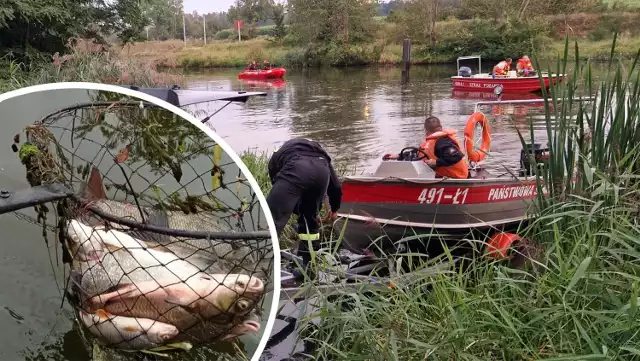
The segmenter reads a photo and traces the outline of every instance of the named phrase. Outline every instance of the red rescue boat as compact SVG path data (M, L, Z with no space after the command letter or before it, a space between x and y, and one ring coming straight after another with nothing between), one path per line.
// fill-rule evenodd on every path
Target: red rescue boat
M530 76L517 76L515 71L510 71L508 75L503 77L494 76L490 73L481 73L481 56L469 56L467 57L460 57L457 59L458 71L458 75L451 77L454 90L462 91L483 92L493 92L497 94L506 93L524 93L541 91L542 87L538 75ZM554 74L542 73L541 76L545 88L549 87L551 83L555 84L561 81L566 76L559 74ZM461 60L468 60L471 59L478 59L478 74L472 74L471 68L459 66Z
M461 240L467 235L480 233L486 236L493 236L493 242L507 242L503 232L514 231L532 216L532 206L539 190L529 155L534 155L536 164L545 162L548 157L548 149L541 148L539 143L521 150L520 170L499 172L490 171L475 163L483 160L490 147L490 133L488 121L482 112L475 112L469 119L465 132L465 145L467 156L476 162L471 162L469 179L453 179L437 178L434 170L423 161L424 155L419 149L410 146L400 151L400 160L383 160L372 174L345 177L342 181L343 195L339 218L334 225L334 231L343 234L342 245L351 252L360 254L381 249L387 254L407 247L416 250L415 245L424 246L431 255L442 250L442 244L437 240L426 246L424 241L413 238L413 244L398 245L397 240L421 234L426 238L437 234L440 239ZM478 122L483 127L481 152L474 146L473 133ZM514 242L518 237L514 235L508 242Z
M246 70L238 74L238 79L276 79L283 78L286 73L286 69L282 68L273 68L266 70Z
M283 79L265 79L261 80L251 79L241 79L242 83L252 88L281 88L286 85L286 81Z

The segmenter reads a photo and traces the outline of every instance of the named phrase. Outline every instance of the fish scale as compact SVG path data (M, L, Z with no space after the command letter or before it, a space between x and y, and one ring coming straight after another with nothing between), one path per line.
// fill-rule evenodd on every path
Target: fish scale
M152 248L156 245L168 248L180 258L186 258L202 270L214 271L218 273L225 270L229 271L235 266L250 265L256 262L250 242L239 240L231 240L221 241L202 239L187 239L158 234L150 231L134 230L122 225L113 225L148 243ZM214 215L206 213L187 214L180 212L165 212L141 207L148 225L179 230L201 232L223 232L225 228ZM142 223L143 220L137 207L123 202L103 199L92 203L93 206L104 212L116 217L128 219Z
M138 293L131 294L127 304L125 292L122 298L114 297L113 302L102 305L108 313L119 316L118 320L136 319L152 319L176 326L183 333L181 339L202 342L203 339L213 340L223 337L230 337L230 329L252 332L258 324L252 321L256 316L254 308L256 301L262 297L263 293L248 296L252 298L257 297L249 307L239 313L237 307L231 310L230 318L225 315L216 316L209 311L199 308L206 320L182 308L167 303L167 288L161 290L159 286L180 287L178 282L193 279L193 275L202 275L215 278L226 284L216 286L212 293L202 289L197 293L212 295L216 304L214 312L219 314L232 305L237 294L228 291L228 287L236 285L229 274L205 275L195 267L171 254L142 248L140 244L133 238L117 231L97 230L73 220L67 230L69 241L84 244L89 238L100 239L105 252L100 260L82 261L75 260L72 273L73 283L80 286L84 292L79 293L83 304L94 296L116 291L118 285L131 284ZM128 341L127 347L143 347ZM141 338L142 344L148 344L148 340ZM252 284L250 280L244 281L244 285ZM95 312L89 308L85 311ZM232 281L228 286L227 280ZM210 307L208 302L205 307Z

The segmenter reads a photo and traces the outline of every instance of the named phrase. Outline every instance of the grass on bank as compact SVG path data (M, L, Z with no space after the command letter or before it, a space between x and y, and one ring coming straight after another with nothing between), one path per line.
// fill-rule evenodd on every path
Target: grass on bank
M498 31L495 23L485 20L458 20L454 19L438 22L436 28L438 43L432 48L414 40L412 58L413 64L453 63L458 56L477 54L488 60L502 59L507 56L520 56L534 45L539 49L545 49L540 58L553 59L562 53L565 34L579 41L583 50L580 56L582 60L595 60L608 58L610 40L615 30L624 35L618 40L618 56L624 59L632 59L640 45L640 31L636 25L640 19L640 13L630 13L573 14L566 18L560 16L550 17L544 23L510 24ZM401 26L397 24L381 21L373 40L365 44L309 44L305 46L295 46L288 37L280 43L266 36L240 42L233 38L222 40L210 40L206 45L201 41L191 41L186 46L179 40L142 42L126 46L120 53L123 59L143 59L167 68L208 68L245 67L250 60L261 61L268 58L274 65L290 67L331 65L336 66L361 65L399 65L402 58L402 39L406 37Z
M116 50L83 39L73 39L68 45L68 54L61 55L56 53L49 62L38 64L24 64L13 62L4 62L0 58L0 92L5 92L28 86L48 83L78 81L122 85L134 85L142 87L165 87L175 85L185 86L185 79L182 75L158 71L158 64L150 59L121 58Z
M640 360L640 226L638 218L640 147L640 82L637 57L623 65L612 61L610 76L602 84L592 81L589 64L582 68L576 61L568 82L550 89L550 95L559 100L545 103L549 145L552 155L549 165L540 175L551 191L549 199L537 199L539 214L525 235L540 245L543 255L525 269L510 269L499 263L480 259L464 271L443 272L410 285L369 293L344 294L351 299L353 308L346 309L320 295L315 303L320 309L301 320L304 340L317 346L310 356L319 360ZM579 83L598 98L595 102L576 103L572 99ZM567 68L567 57L550 71L561 72ZM528 142L535 141L532 132L521 137ZM573 59L580 58L577 45ZM320 324L314 325L309 321L317 318ZM570 54L567 42L564 55Z
M225 41L216 41L205 45L201 42L191 42L185 47L183 42L177 40L139 43L127 47L120 52L123 59L137 59L147 62L152 62L160 67L173 68L236 68L245 67L252 58L257 61L268 60L275 65L290 67L299 67L309 62L307 51L301 47L290 47L277 44L265 38L259 38L241 42ZM334 55L328 56L337 59L345 57L354 59L352 65L400 65L402 60L402 44L389 44L384 46L368 45L353 46L349 49L336 50ZM580 43L584 51L580 56L581 60L602 60L608 58L610 40L591 41L583 39ZM444 54L424 53L413 53L412 63L417 65L426 64L455 63L457 57ZM619 40L618 56L623 59L631 59L640 47L640 37L630 37ZM546 49L545 58L550 59L562 54L563 42L549 40Z

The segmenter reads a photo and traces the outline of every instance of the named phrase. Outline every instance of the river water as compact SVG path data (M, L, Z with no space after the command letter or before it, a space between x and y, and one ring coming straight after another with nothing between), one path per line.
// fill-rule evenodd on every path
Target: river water
M236 79L237 71L193 74L189 77L189 88L260 91L267 91L267 97L254 97L246 104L231 104L210 120L210 125L238 152L249 150L272 150L281 143L295 136L302 136L319 141L334 158L361 171L371 171L384 153L397 152L407 146L416 146L423 141L423 121L429 114L441 118L443 126L457 130L460 142L469 115L473 113L476 102L496 100L492 93L460 93L452 91L450 76L455 73L455 67L447 66L427 67L413 67L408 84L403 84L400 70L396 68L334 69L293 72L285 76L285 83L247 82ZM525 137L530 137L527 113L538 116L534 121L535 139L544 141L546 135L542 104L519 105L503 105L480 108L485 114L490 115L492 135L491 154L485 162L487 167L517 166L521 144L515 129L519 129ZM220 104L208 105L209 111L219 108ZM534 94L529 98L539 98Z
M58 239L54 232L48 232L48 246L43 238L41 226L32 223L25 216L35 218L35 213L30 207L17 214L9 213L0 215L0 228L3 233L0 257L0 349L0 360L55 360L88 361L90 356L72 320L74 316L67 302L61 307L65 279L63 275ZM3 119L2 146L0 150L0 188L12 191L28 187L25 177L25 169L11 149L13 135L21 132L26 126L59 109L90 101L95 96L93 92L79 89L47 91L24 95L0 102L0 113ZM220 165L225 172L221 181L230 187L214 192L221 202L235 209L240 209L242 198L252 200L251 190L249 186L238 187L233 184L243 178L237 166L227 153L223 152ZM212 165L208 153L207 157L197 157L189 162L193 168L183 165L182 182L191 195L203 194L203 182L198 181L199 175L211 169ZM231 344L227 343L174 359L185 361L204 360L237 354ZM244 215L244 228L249 231L267 229L266 218L259 206ZM86 159L95 159L100 148L88 141L76 142L77 155ZM240 346L246 355L253 355L262 334L242 336ZM157 179L148 169L141 167L136 178L132 176L130 180L137 192L150 183L142 183L140 178ZM156 184L166 191L179 188L177 182L166 175L157 180ZM119 183L116 172L105 174L109 167L113 167L113 162L101 162L96 165L105 177ZM268 293L263 304L263 315L268 315L273 295ZM87 138L105 141L91 133ZM263 316L262 333L266 325L266 317ZM135 151L130 154L131 159L136 157ZM70 118L64 118L64 122L71 122ZM68 124L56 123L61 127ZM25 141L23 132L21 142ZM63 141L63 146L70 147Z

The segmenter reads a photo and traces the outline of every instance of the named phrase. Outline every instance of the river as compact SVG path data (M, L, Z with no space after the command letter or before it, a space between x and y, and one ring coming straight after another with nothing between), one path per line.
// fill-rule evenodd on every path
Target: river
M400 70L396 68L332 69L292 72L285 76L286 83L273 85L263 82L248 84L236 78L237 70L190 74L188 87L196 89L266 91L267 97L255 97L245 104L231 104L210 120L210 125L239 153L249 150L272 150L281 143L295 136L302 136L319 141L338 162L355 167L357 171L371 171L384 153L397 152L407 146L415 146L423 141L423 121L430 114L440 118L444 126L457 130L460 141L469 115L473 113L476 101L495 100L491 93L453 93L450 78L456 67L447 66L413 67L408 84L402 84ZM528 137L527 112L541 114L542 104L519 106L504 104L498 107L482 107L485 113L494 115L491 119L492 141L491 154L485 162L486 167L517 166L521 147L516 131L516 127ZM543 141L546 135L543 116L534 121L535 137ZM211 111L220 108L220 103L199 108Z

